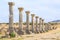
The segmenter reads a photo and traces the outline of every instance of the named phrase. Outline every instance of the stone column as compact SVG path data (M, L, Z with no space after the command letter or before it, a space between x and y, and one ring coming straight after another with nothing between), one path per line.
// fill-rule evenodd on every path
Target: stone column
M36 16L36 33L40 33L38 31L38 16Z
M23 26L23 15L22 14L23 8L21 7L18 8L19 12L19 29L18 33L19 35L23 35L24 34L22 26Z
M42 31L44 32L45 30L44 23L44 19L42 19L42 29L43 27Z
M45 25L45 31L48 32L48 27L49 29L47 22Z
M29 17L30 11L26 11L25 14L26 12L26 25L27 25L26 29L26 33L30 34L29 29Z
M46 30L48 31L50 27L48 23L44 26L46 26Z
M21 6L19 9L18 7L19 13L19 29L22 30L23 21L23 17L22 13L23 9Z
M32 18L32 34L34 31L34 18L35 14L31 14Z
M39 18L39 31L42 32L42 18Z
M9 17L9 28L10 32L13 32L13 7L14 3L12 2L10 2L8 3L9 7L9 14L10 12Z

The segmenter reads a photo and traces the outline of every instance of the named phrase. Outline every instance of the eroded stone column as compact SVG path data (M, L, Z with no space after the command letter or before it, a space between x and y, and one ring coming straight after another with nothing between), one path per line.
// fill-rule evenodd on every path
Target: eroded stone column
M19 9L18 7L19 13L19 29L22 30L23 21L23 17L22 13L23 9L21 6Z
M29 29L29 17L30 11L26 11L26 25L27 25L26 29L26 33L30 34Z
M10 12L9 17L9 28L10 32L13 32L13 9L14 3L13 2L9 2L8 4L9 6L9 14Z
M42 32L42 18L39 18L39 31Z
M19 29L18 33L19 35L23 35L24 34L23 30L22 26L23 28L23 15L22 14L23 8L21 7L18 8L19 12Z
M40 33L38 31L38 16L36 16L36 33Z
M32 18L32 34L34 31L34 18L35 14L31 14Z
M49 29L48 24L49 23L46 23L45 26L45 31L48 32L48 27Z
M44 32L45 31L44 20L43 18L42 20L42 29L43 27L42 31Z

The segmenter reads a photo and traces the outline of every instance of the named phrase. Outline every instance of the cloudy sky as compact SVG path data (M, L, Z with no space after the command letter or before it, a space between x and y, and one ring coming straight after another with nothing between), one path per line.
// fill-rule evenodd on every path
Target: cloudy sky
M46 22L52 21L55 20L60 20L60 0L0 0L0 23L5 22L9 22L9 9L8 2L12 2L11 1L15 3L14 8L13 6L14 18L14 22L18 22L19 18L19 14L18 7L23 7L24 8L23 15L23 21L26 21L26 16L25 11L29 10L31 13L29 14L36 14L34 15L37 16L42 17L45 21ZM31 15L30 15L30 19L31 19Z

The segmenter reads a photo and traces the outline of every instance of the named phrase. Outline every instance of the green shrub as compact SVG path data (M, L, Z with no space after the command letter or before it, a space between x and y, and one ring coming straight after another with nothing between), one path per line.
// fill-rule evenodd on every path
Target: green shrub
M26 25L26 22L24 22L23 25Z
M9 34L11 38L12 37L15 37L16 36L14 32L13 32Z
M29 25L32 25L32 23L29 23Z

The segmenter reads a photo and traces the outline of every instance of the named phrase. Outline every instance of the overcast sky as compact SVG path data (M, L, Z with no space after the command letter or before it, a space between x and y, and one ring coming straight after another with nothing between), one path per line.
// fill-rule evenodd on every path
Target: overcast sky
M30 15L30 21L31 19L31 14L35 14L35 16L37 16L42 17L45 21L46 22L52 21L55 20L60 20L60 0L0 0L0 23L5 22L9 22L9 9L8 2L12 2L11 1L15 3L14 8L13 6L14 18L14 22L18 22L19 18L19 14L18 7L23 7L24 8L23 15L23 21L26 21L26 16L25 11L29 10L31 12Z

